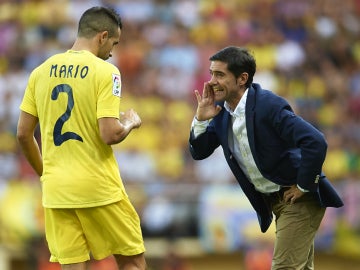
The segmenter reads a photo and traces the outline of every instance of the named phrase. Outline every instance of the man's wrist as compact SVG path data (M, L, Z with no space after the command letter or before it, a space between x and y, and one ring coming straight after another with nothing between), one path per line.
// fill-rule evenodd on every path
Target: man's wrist
M201 124L209 122L209 120L199 120L196 115L194 118L195 122Z

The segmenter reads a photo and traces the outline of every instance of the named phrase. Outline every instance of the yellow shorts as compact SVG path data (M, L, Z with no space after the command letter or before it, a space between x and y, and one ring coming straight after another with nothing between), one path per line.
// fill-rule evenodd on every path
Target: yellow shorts
M136 255L143 253L145 249L141 230L139 216L126 196L125 198L120 201L109 205L89 208L63 209L45 208L45 225L46 237L51 255L50 261L62 264L67 264L83 262L90 259L90 253L95 259L99 260L107 257L113 254L120 254L126 256Z

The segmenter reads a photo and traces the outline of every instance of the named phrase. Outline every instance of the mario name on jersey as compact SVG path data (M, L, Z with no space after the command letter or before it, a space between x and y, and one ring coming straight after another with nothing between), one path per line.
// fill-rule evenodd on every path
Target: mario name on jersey
M85 78L88 74L89 70L89 66L71 65L62 65L60 66L56 64L55 64L51 66L50 73L50 77L69 78L78 78L76 77Z

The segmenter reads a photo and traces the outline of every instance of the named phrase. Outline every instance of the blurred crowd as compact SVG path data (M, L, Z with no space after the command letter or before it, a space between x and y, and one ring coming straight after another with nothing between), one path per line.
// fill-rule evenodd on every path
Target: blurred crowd
M165 237L198 236L198 208L199 196L204 188L210 185L233 185L234 181L220 152L216 152L210 159L197 162L191 160L187 147L189 130L196 106L193 89L202 90L203 82L209 80L209 55L228 45L246 46L252 50L257 60L257 71L254 81L286 98L292 105L295 111L322 131L328 139L328 152L323 170L343 195L345 207L329 214L337 222L332 227L338 251L353 245L352 240L360 238L360 213L358 208L360 198L360 0L354 0L101 0L0 0L0 228L0 242L11 243L42 232L41 209L38 205L41 198L38 179L21 154L17 145L15 136L19 107L30 72L48 57L71 47L76 35L78 18L87 8L97 5L111 6L119 12L123 20L123 29L119 45L110 61L119 67L122 75L122 109L133 108L142 116L143 125L124 141L114 147L121 174L130 197L141 215L145 237L160 236Z

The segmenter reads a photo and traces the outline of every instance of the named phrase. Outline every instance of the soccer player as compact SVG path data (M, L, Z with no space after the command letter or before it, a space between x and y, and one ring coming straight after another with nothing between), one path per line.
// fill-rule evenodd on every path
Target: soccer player
M139 217L129 200L120 177L118 166L110 145L123 141L133 129L140 127L141 119L133 109L120 113L121 79L119 70L113 65L105 61L111 56L113 47L119 43L122 26L121 17L112 10L104 7L93 7L84 12L79 21L77 38L72 48L66 52L52 56L31 73L20 109L17 133L17 138L25 156L40 178L42 185L42 200L44 208L46 237L51 255L50 261L60 263L63 270L84 270L91 254L95 259L102 259L113 254L120 269L145 269L144 246ZM41 149L34 137L34 130L39 122L41 137Z

